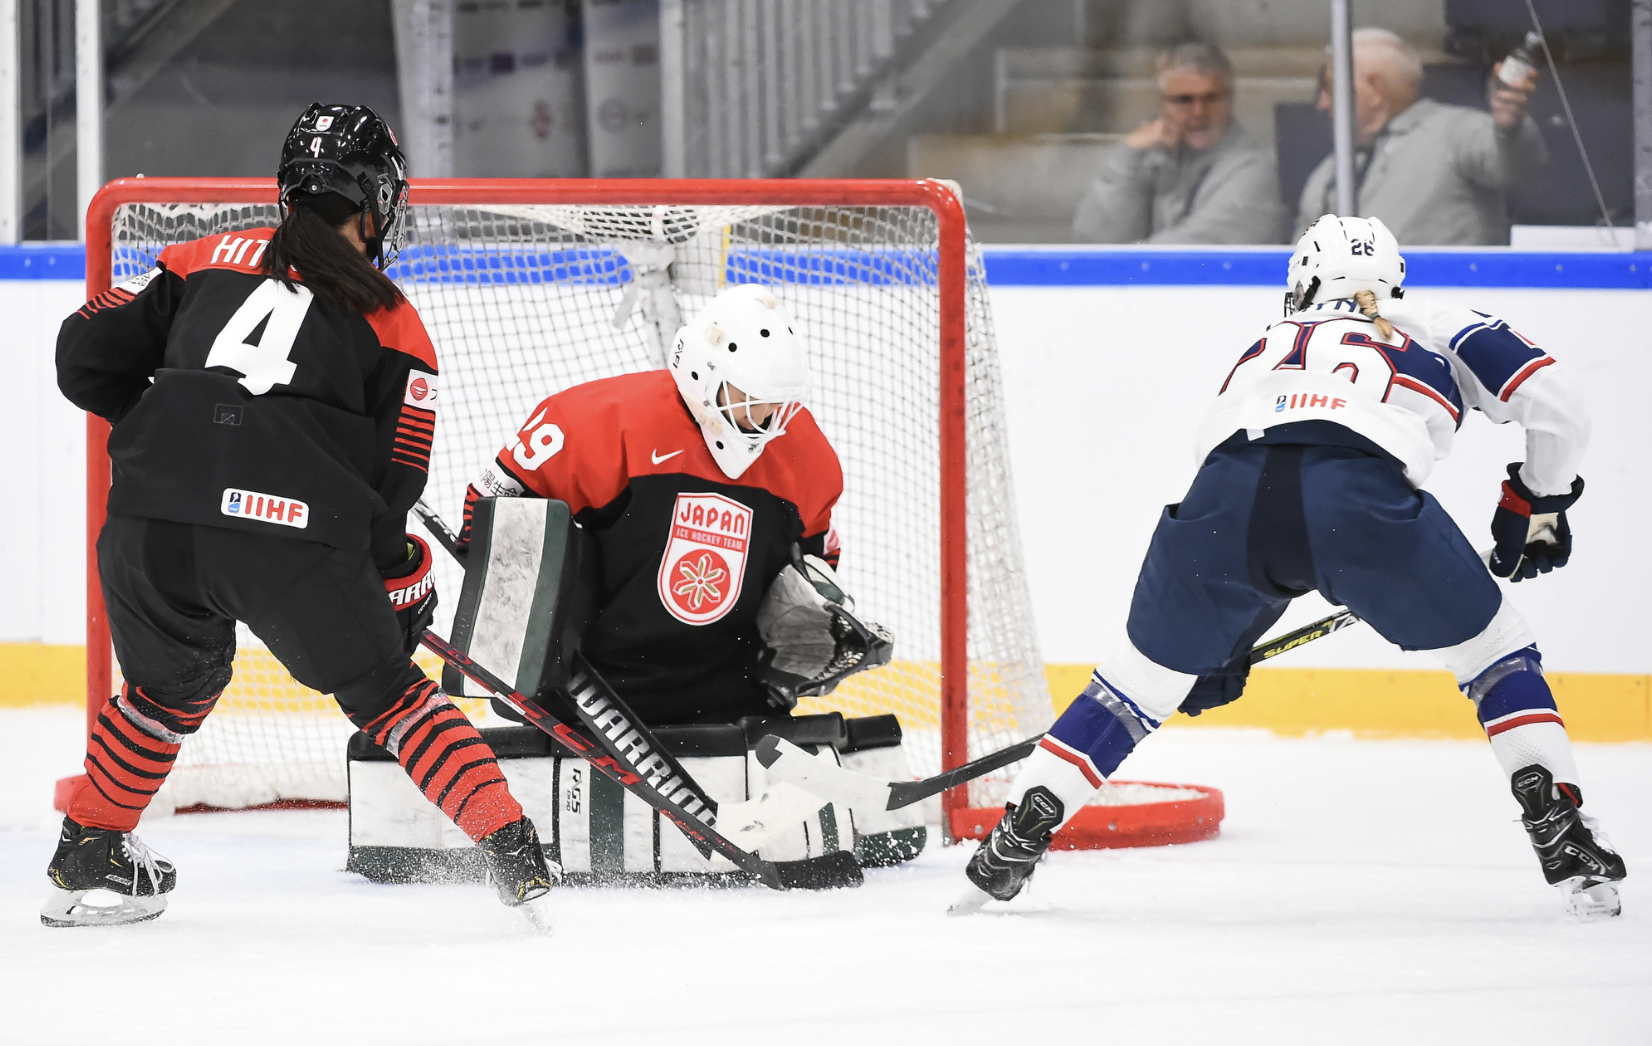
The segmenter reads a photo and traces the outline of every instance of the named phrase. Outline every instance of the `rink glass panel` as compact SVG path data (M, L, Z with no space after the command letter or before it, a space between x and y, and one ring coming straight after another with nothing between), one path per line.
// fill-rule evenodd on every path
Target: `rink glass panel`
M799 712L896 713L906 730L915 774L941 770L940 339L936 217L926 207L734 205L733 206L412 206L403 250L390 272L417 308L437 348L441 368L437 428L425 501L457 529L466 484L509 442L540 399L584 381L660 367L674 329L725 286L753 281L770 286L789 310L810 354L812 390L807 404L842 460L846 488L832 518L843 542L841 576L861 615L890 627L897 639L894 664L852 678L827 697L804 700ZM968 250L965 399L967 415L968 755L975 758L1046 728L1052 716L1021 563L997 358L981 263L972 243ZM353 729L329 698L301 687L243 626L233 682L202 729L185 744L168 787L175 805L249 806L285 799L342 800L345 796L344 745ZM117 206L112 231L113 283L147 271L166 244L278 222L273 206L145 203ZM458 566L438 550L438 631L447 634L463 576ZM1007 771L973 786L972 805L1001 803ZM485 701L459 701L482 724L490 719ZM435 660L421 651L420 664L437 676Z

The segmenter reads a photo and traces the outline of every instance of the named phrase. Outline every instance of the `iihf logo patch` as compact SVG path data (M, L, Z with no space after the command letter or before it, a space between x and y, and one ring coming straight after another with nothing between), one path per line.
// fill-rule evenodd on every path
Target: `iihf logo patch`
M226 488L222 494L220 511L223 515L277 524L300 529L307 529L309 518L309 506L303 501L234 488Z
M738 601L749 547L753 509L719 494L679 494L674 505L670 539L662 557L658 580L658 592L666 610L675 618L689 625L706 625L725 616Z

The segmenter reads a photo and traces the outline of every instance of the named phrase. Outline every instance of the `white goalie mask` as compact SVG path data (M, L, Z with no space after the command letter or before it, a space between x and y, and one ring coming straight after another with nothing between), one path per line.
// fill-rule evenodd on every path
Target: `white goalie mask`
M766 445L783 434L808 392L809 375L802 341L775 295L767 287L747 283L720 292L676 333L668 364L682 397L699 424L710 453L721 470L731 478L739 478L761 454Z
M1371 291L1379 301L1402 297L1405 265L1394 236L1379 218L1339 217L1328 213L1314 222L1298 241L1289 262L1285 311L1287 316L1318 302L1352 298L1361 291Z

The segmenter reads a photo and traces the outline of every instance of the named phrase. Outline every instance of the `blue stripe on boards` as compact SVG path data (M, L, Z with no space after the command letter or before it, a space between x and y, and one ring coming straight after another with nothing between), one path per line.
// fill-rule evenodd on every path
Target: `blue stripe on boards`
M989 284L998 286L1251 285L1284 288L1289 251L1274 248L1158 250L1101 247L1035 248L985 248L983 252ZM1410 249L1403 251L1408 267L1406 286L1455 286L1644 289L1652 287L1652 252L1534 252L1499 250L1444 250Z
M47 242L0 246L0 280L85 280L85 254L83 246L78 243Z
M506 285L565 284L619 286L633 277L627 260L610 246L570 246L551 249L527 248L517 245L453 245L420 245L403 250L387 272L393 279L408 280L423 284Z
M1283 288L1288 254L1283 248L1158 250L1099 247L1027 248L987 247L982 250L989 284L1003 286L1138 286L1239 285ZM1546 252L1407 249L1408 286L1652 289L1652 252ZM557 283L618 286L631 281L631 267L620 252L609 246L571 246L549 249L504 245L425 245L405 251L390 271L393 277L454 284L497 285ZM869 284L874 286L931 285L936 281L935 252L906 247L875 249L839 247L800 248L738 247L729 252L723 273L728 281L813 285ZM0 246L0 280L85 279L84 248L78 243L50 242ZM119 276L147 269L149 258L123 257Z
M989 247L983 251L989 285L1022 286L1149 285L1284 285L1289 252L1283 249L1236 251L1146 251L1138 249L1086 248L1025 250Z

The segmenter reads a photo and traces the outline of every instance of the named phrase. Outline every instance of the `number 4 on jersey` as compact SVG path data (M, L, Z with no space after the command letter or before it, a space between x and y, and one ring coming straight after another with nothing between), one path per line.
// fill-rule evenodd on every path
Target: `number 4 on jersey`
M290 290L277 280L269 279L262 282L240 306L214 340L204 365L208 368L220 366L238 371L243 375L239 380L253 395L263 395L276 385L291 383L297 368L289 356L302 323L313 301L313 293L300 283ZM255 344L249 340L261 326L263 331Z

